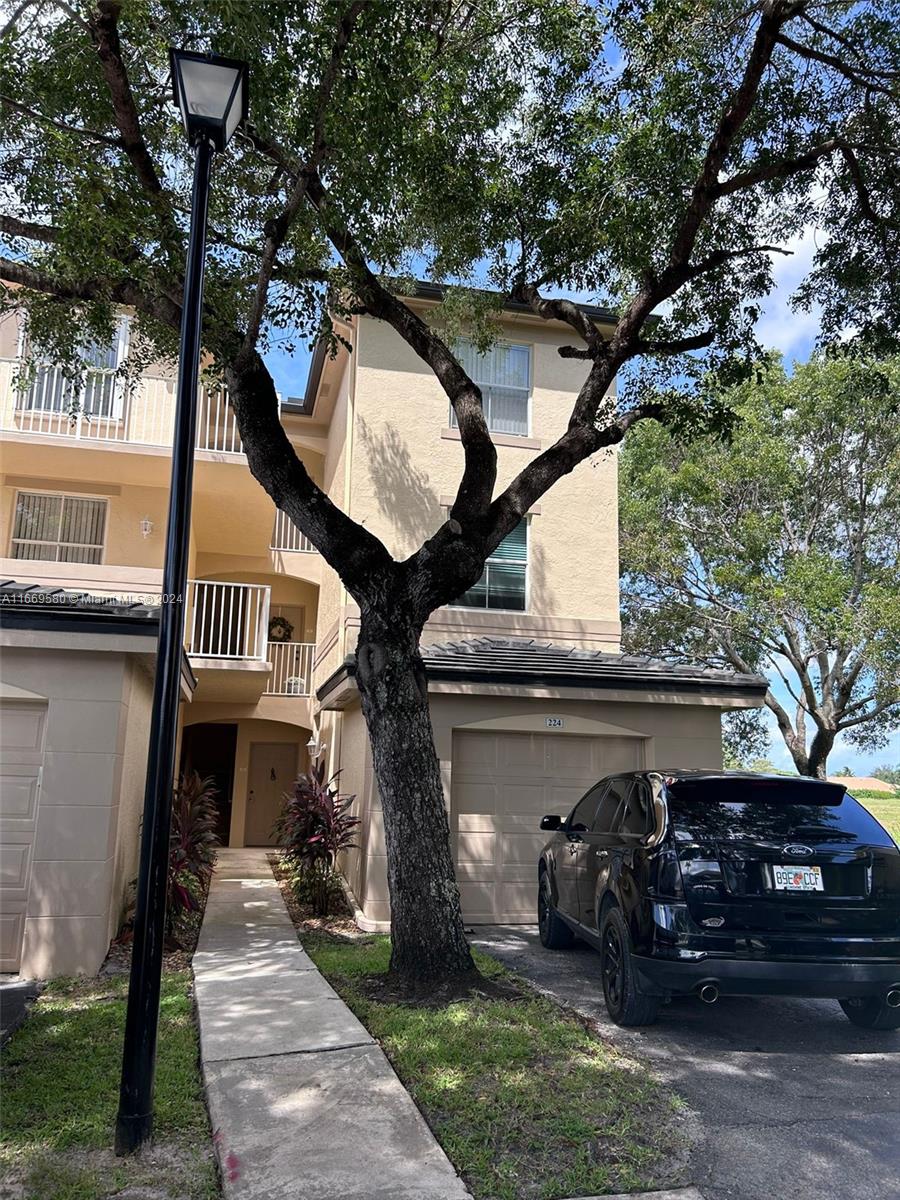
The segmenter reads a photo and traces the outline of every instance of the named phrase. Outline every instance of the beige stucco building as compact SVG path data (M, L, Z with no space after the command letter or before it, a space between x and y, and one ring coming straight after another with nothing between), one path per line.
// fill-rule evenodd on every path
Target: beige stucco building
M5 593L3 642L2 942L0 969L39 975L97 968L119 918L126 886L135 873L155 630L153 603L160 590L174 398L174 371L164 363L127 378L128 318L114 346L94 355L79 385L80 411L71 418L67 382L51 363L23 376L28 341L14 316L0 324L0 443L3 455L0 548ZM616 457L610 450L560 481L490 559L481 582L454 605L435 612L425 631L434 724L466 917L470 922L531 920L539 816L568 807L599 774L630 766L719 766L721 709L761 703L762 681L622 658L619 647ZM269 844L282 795L313 749L338 770L363 819L358 845L343 866L365 925L384 928L389 916L380 807L352 670L359 615L336 576L250 477L226 395L203 392L197 438L180 761L217 778L221 837L231 845ZM367 317L340 330L351 347L332 358L315 353L305 395L282 402L283 425L311 474L350 515L382 538L395 557L407 555L443 522L461 473L462 449L445 397L431 374L393 330ZM571 334L512 306L504 312L502 340L484 357L462 342L459 350L480 383L499 454L499 488L563 430L585 367L556 353ZM428 313L435 297L425 288L414 304Z

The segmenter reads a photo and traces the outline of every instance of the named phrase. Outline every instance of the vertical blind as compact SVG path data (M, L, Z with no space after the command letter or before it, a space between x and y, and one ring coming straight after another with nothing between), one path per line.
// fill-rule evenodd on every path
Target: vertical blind
M473 343L461 339L455 346L455 351L464 369L481 390L484 411L489 429L494 432L523 436L528 436L528 409L530 390L530 352L528 346L503 343L496 344L483 354L478 352ZM456 418L451 406L450 420L452 427L456 428Z
M116 405L118 380L117 371L123 356L126 337L126 326L123 322L108 345L88 344L82 352L83 371L75 377L65 374L60 367L47 361L37 363L30 385L22 394L20 405L24 410L54 413L66 412L74 408L79 400L82 413L88 416L113 417Z
M102 559L107 501L99 499L37 493L19 493L16 505L11 551L12 558L77 563L100 563Z
M488 559L482 577L455 604L464 607L524 611L526 606L527 544L527 521L523 520L500 544Z

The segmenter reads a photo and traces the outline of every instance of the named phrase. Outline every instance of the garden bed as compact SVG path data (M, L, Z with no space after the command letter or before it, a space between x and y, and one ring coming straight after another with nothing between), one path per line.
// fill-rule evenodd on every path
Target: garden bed
M588 1023L544 998L488 956L475 954L486 983L485 993L444 1004L386 1002L375 997L388 968L390 945L387 936L361 933L346 913L334 918L314 918L291 895L287 877L276 860L273 864L303 945L328 980L381 1045L452 1162L478 1200L542 1200L615 1191L637 1191L672 1184L689 1142L680 1102L645 1068L596 1035Z

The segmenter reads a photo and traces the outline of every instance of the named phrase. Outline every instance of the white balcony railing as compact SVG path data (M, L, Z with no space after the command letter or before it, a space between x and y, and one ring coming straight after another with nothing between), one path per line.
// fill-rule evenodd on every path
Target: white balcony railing
M263 585L193 580L188 584L188 608L186 616L186 648L190 656L201 658L266 661L271 588Z
M293 642L269 642L267 653L272 669L265 692L266 695L288 696L308 696L311 692L313 659L315 647L313 643Z
M174 388L164 380L145 378L135 387L125 388L123 381L110 375L79 385L66 378L57 366L40 367L30 385L23 390L13 390L6 403L0 405L1 427L7 430L41 436L69 438L83 442L119 443L160 447L171 446L173 439L175 400ZM242 454L243 450L234 414L225 389L208 389L201 386L198 393L196 449L227 454Z
M315 548L308 538L299 530L285 513L280 510L276 510L275 520L270 543L270 550L289 552L316 553Z

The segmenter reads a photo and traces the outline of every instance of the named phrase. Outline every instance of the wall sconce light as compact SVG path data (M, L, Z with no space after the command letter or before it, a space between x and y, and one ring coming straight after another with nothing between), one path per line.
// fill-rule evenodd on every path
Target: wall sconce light
M154 522L147 517L144 517L140 522L140 528L142 535L145 539L151 535L154 527Z
M306 745L306 748L311 759L316 759L324 752L327 747L327 743L320 743L314 731Z

